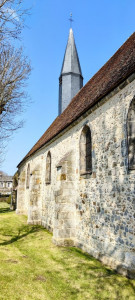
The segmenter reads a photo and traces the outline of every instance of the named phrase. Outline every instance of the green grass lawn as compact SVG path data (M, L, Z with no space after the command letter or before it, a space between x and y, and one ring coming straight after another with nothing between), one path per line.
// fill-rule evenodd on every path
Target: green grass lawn
M51 299L56 300L69 300L67 299L82 300L115 299L119 300L126 299L135 300L135 280L131 280L117 274L112 270L104 266L98 261L92 257L83 253L80 249L57 247L52 244L52 235L42 227L38 226L31 226L27 225L27 220L25 216L19 216L14 212L10 212L8 204L0 203L0 299L10 300L26 300L30 299L39 300L47 300Z

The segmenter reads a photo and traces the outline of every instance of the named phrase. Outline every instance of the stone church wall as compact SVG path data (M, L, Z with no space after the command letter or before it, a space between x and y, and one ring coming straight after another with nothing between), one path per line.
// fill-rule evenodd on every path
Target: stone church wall
M19 171L20 174L18 179L17 196L17 208L16 212L22 214L28 214L28 205L29 205L28 201L28 197L27 197L25 192L26 190L25 188L26 184L26 166L22 167L21 167Z
M53 241L59 245L76 245L104 262L124 274L133 274L129 276L134 276L135 268L135 238L134 234L135 226L135 170L128 170L127 141L127 128L126 124L128 109L135 93L135 81L133 81L101 105L97 106L91 113L83 118L58 138L38 151L21 166L18 190L18 196L17 213L28 213L28 223L41 224L48 229L53 232ZM92 174L84 175L80 176L80 153L79 148L80 136L83 128L86 124L90 127L92 139ZM46 184L45 180L46 164L46 158L49 150L51 154L51 183ZM30 163L30 187L26 190L26 176L28 163Z

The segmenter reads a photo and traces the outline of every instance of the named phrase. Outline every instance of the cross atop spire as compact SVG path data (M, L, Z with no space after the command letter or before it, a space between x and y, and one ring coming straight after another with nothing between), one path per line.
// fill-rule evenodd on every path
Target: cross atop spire
M74 21L72 17L72 13L70 13L70 19L69 17L70 24L70 28L72 28L72 22Z

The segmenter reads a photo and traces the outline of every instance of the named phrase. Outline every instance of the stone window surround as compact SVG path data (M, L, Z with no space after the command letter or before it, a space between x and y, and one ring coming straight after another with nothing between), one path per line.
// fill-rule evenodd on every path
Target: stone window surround
M128 163L128 171L130 172L135 170L135 163L132 159L135 155L135 127L134 125L135 121L133 121L132 114L132 112L134 116L135 114L135 95L134 95L131 101L128 109L126 125L127 131L127 147ZM131 150L131 151L128 150L132 149Z
M27 171L26 184L26 189L29 189L30 181L30 163L28 163L27 167Z
M45 181L46 185L47 185L51 184L51 153L49 150L46 157L46 168Z
M87 122L86 122L83 127L81 131L79 146L80 154L80 176L86 178L86 179L89 178L92 173L92 146L91 131L90 126L88 126ZM90 151L88 154L87 144L90 143ZM91 156L91 161L89 162L86 161L87 157ZM84 138L89 139L89 141L85 141L85 143L81 140ZM86 136L88 133L88 137Z

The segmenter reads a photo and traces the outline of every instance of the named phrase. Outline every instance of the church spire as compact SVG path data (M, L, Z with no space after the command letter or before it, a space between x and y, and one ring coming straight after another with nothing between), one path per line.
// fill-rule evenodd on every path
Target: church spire
M63 62L61 71L59 79L59 116L68 105L72 99L78 92L83 85L83 80L81 68L77 51L76 47L72 28L70 28L68 40L66 49Z

